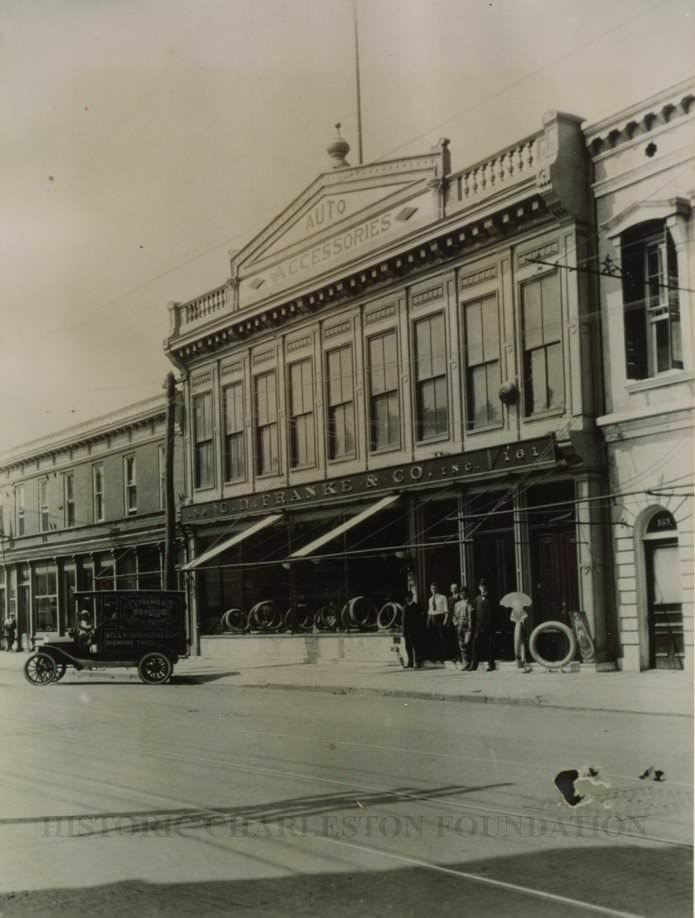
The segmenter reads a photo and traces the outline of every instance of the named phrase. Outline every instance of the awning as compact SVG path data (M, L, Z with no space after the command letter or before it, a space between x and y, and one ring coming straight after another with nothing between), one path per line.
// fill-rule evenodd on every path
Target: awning
M328 542L332 540L394 503L399 497L398 493L385 496L356 515L291 554L288 560L295 560L307 557Z
M194 569L258 532L274 524L283 519L283 514L272 514L257 521L250 526L208 549L196 558L180 567L180 571L188 571Z

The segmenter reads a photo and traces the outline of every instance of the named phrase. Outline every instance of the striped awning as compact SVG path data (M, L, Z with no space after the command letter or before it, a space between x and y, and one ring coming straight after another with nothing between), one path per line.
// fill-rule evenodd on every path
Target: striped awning
M398 493L385 496L359 513L310 542L290 555L288 560L297 560L307 557L329 542L391 505L400 497Z
M197 568L208 561L216 557L228 549L233 547L253 535L275 524L284 518L282 514L272 514L254 522L240 532L238 532L208 549L194 559L179 567L181 571L189 571Z

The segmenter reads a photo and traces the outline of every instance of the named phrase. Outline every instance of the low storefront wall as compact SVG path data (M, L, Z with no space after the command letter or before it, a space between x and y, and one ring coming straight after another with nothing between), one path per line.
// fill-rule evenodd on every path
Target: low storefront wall
M200 640L200 656L207 661L219 664L238 666L284 665L300 663L329 663L333 662L368 663L398 663L398 653L402 646L402 639L397 635L389 634L319 634L235 635L204 636Z

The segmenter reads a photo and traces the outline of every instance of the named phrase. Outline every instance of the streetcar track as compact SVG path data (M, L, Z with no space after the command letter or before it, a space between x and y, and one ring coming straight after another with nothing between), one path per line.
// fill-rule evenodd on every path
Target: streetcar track
M230 761L206 756L170 752L149 749L147 755L194 764L205 764L246 773L266 775L283 778L292 778L297 781L312 784L320 784L351 789L359 797L360 792L390 794L405 802L425 803L435 810L451 810L524 819L533 818L567 829L577 829L576 824L545 813L521 812L517 810L505 809L489 804L479 804L449 800L445 807L438 799L428 796L426 792L422 794L405 793L387 787L361 784L313 775L308 775L290 771L286 768L278 769ZM620 836L677 847L692 848L692 844L641 832L621 831ZM138 789L97 779L91 776L80 776L90 782L111 788L127 789L142 794ZM112 750L142 754L143 750L141 746L120 743L111 745ZM70 774L29 763L29 769L70 778ZM65 737L65 741L72 742L69 738Z
M323 746L330 741L339 746L377 750L402 754L415 755L428 758L449 758L464 762L481 763L496 766L502 765L516 769L526 769L536 773L543 772L554 777L558 769L538 763L530 763L495 758L493 759L456 753L441 752L435 749L425 751L414 748L393 746L374 743L364 743L348 740L329 739L275 731L241 729L234 727L235 735L317 743ZM634 783L641 781L638 777L610 771L610 777ZM669 786L681 788L692 792L692 787L690 783L668 780ZM116 712L119 719L136 722L140 719L138 715ZM89 706L97 705L110 711L105 702L89 700ZM231 712L225 712L217 718L227 722ZM85 724L84 720L76 719L73 725L79 727ZM45 712L45 706L35 702L27 703L39 707ZM2 718L6 722L13 719L10 715ZM24 720L15 717L16 722L24 724ZM197 726L208 726L198 721ZM90 721L89 726L93 725L95 721ZM55 705L61 710L62 706Z
M356 851L362 854L366 853L407 865L413 866L493 888L524 895L561 905L580 909L612 918L645 918L637 913L620 910L531 887L483 876L478 874L397 853L386 849L345 840L326 835L318 835L297 831L291 837L345 848ZM134 792L140 796L176 804L217 819L226 819L228 815L222 810L204 806L196 806L189 801L167 795L139 791L133 788ZM87 782L119 787L87 776ZM247 819L248 824L267 825L259 820ZM275 841L283 837L269 839Z

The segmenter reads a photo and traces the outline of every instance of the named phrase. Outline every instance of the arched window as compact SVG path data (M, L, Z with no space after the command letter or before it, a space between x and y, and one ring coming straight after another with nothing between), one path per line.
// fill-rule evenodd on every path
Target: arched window
M670 370L683 368L678 290L678 273L675 245L663 220L655 220L641 223L621 235L621 259L624 314L626 369L628 379L645 379Z

